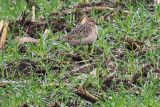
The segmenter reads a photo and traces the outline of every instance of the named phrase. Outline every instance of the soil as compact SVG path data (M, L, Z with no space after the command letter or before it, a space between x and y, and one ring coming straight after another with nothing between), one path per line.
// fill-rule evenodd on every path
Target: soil
M78 73L81 73L88 74L92 71L98 66L95 60L91 60L88 58L90 57L97 58L98 56L99 60L96 61L100 61L103 65L103 69L110 69L107 72L109 76L107 77L100 75L100 83L102 83L102 85L101 89L107 92L109 87L117 93L122 84L126 89L133 88L134 91L134 87L132 84L138 85L140 87L148 80L147 76L151 73L158 75L160 78L160 65L159 68L155 68L155 67L152 61L148 58L150 61L148 64L143 66L141 70L137 71L130 80L124 79L117 76L117 74L125 75L127 71L127 69L121 69L120 67L119 71L114 71L115 67L114 61L120 62L120 60L124 58L126 50L121 50L121 52L117 49L112 48L111 51L115 56L115 59L114 57L106 58L105 54L103 57L103 55L104 51L97 48L97 50L94 50L93 54L89 55L89 57L88 56L79 54L78 52L74 52L74 54L68 54L70 53L64 51L60 52L62 56L66 55L62 64L61 60L58 61L54 61L53 58L47 58L42 59L43 64L44 63L49 63L51 67L50 71L55 73L56 76L58 76L60 72L64 67L68 65L67 61L70 59L70 63L69 61L70 67L66 68L66 73L72 76L78 75ZM9 26L9 30L14 32L15 37L18 37L21 29L24 34L26 33L28 36L34 38L39 39L40 35L35 31L39 30L38 31L44 30L43 31L49 27L51 24L52 33L60 32L60 31L64 32L65 30L68 32L72 29L67 26L65 19L61 17L69 17L71 9L73 10L72 14L75 14L75 19L79 19L74 22L74 23L79 24L81 19L80 19L84 14L85 13L83 13L77 10L79 9L87 7L96 6L107 6L113 8L125 8L126 5L122 3L116 3L116 4L111 1L107 0L104 0L108 2L92 2L92 4L78 4L72 7L62 8L60 12L53 11L50 16L50 18L47 23L43 20L37 22L33 22L26 18L31 14L29 13L23 12L19 19L19 20L10 23ZM11 62L5 65L5 68L3 74L0 68L0 78L12 79L11 77L7 77L7 73L10 73L14 75L14 77L19 78L23 78L30 77L30 75L39 76L37 77L42 77L42 81L44 75L47 75L45 67L41 68L41 62L28 59L22 59L15 62L16 61L11 61ZM133 41L135 40L128 38L124 37L120 39L123 41L125 40L127 44L124 45L124 49L129 50L127 52L135 51L135 57L139 57L140 56L144 59L146 58L144 54L146 53L148 49L153 49L156 47L147 47L146 43L142 41ZM106 40L113 41L116 43L118 40L112 37L107 37L109 38L105 38ZM94 87L93 85L88 83L86 90ZM26 47L21 47L20 53L24 53L27 52L22 49ZM25 103L20 106L23 107L28 107L27 103ZM74 103L68 102L69 105L76 105L76 100ZM56 102L53 102L55 103L51 105L57 106L60 105ZM157 63L160 63L160 59L156 58ZM6 86L4 84L0 84L1 88ZM33 67L32 68L34 72L30 72L30 67ZM69 78L65 77L64 76L63 80L67 80ZM100 10L96 12L98 13L103 12ZM87 10L85 14L90 13ZM92 50L88 49L88 53ZM142 81L138 78L142 77ZM136 5L137 4L133 1L134 5ZM84 62L87 61L88 65ZM105 17L109 16L109 13L107 16L103 16ZM88 70L87 72L86 70L86 66ZM112 14L115 10L110 13ZM107 21L106 18L103 20ZM146 62L142 62L140 64L144 63ZM59 52L57 52L57 56L58 54ZM124 59L127 60L129 59ZM16 64L19 63L18 65Z

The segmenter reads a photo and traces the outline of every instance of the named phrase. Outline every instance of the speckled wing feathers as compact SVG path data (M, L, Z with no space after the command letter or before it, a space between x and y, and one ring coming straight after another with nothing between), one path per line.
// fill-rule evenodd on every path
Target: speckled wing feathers
M81 35L81 39L87 37L92 30L90 25L86 24L82 24L77 26L65 37L69 40L78 40L80 37Z

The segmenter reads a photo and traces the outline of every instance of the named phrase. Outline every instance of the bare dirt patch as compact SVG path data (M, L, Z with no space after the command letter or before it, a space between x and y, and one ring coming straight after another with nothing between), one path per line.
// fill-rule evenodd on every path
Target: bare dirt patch
M145 42L141 41L136 41L132 39L128 38L122 38L121 41L126 41L126 44L123 45L125 49L121 49L121 50L113 48L111 49L111 53L116 56L107 58L103 53L105 53L103 49L94 50L92 54L90 55L81 54L75 51L74 54L70 54L66 51L57 51L56 55L60 54L57 52L60 52L61 56L64 56L64 60L62 63L61 58L59 61L55 61L53 58L47 59L42 59L41 61L37 61L28 59L22 59L16 62L12 61L5 65L1 66L5 68L4 70L0 69L0 78L12 79L10 76L13 76L17 78L22 78L29 77L32 75L42 77L47 74L46 68L41 63L49 63L51 67L48 71L54 72L57 77L65 66L66 68L66 74L73 76L79 76L79 73L88 74L98 67L99 63L103 64L102 68L97 70L100 72L101 70L108 69L107 73L108 77L104 76L101 74L98 75L100 80L99 83L102 83L101 89L106 92L108 92L108 88L111 88L115 93L119 91L122 84L127 91L131 88L135 91L135 85L138 85L139 87L147 81L151 81L149 77L148 79L148 75L153 74L157 76L156 78L160 81L160 66L157 68L152 60L148 58L149 64L142 66L142 69L139 69L130 79L122 78L118 75L126 76L126 72L131 72L126 69L128 66L123 68L119 68L116 72L115 69L116 67L114 62L121 63L122 59L128 60L129 57L125 57L126 50L130 52L136 51L135 52L134 58L141 56L142 59L146 59L145 55L149 49L153 49L158 47L149 47ZM68 18L70 14L73 14L77 20L74 23L78 24L80 22L82 15L89 15L90 10L85 10L81 11L81 10L89 7L100 6L108 6L112 8L125 8L126 4L118 3L114 4L113 2L106 0L109 2L97 2L99 3L94 2L90 4L80 4L70 7L66 8L62 8L59 12L53 11L50 16L51 18L46 23L43 18L43 20L35 22L31 21L27 19L28 13L23 12L18 21L13 22L9 24L9 29L13 32L16 37L20 36L20 30L22 30L24 34L26 34L30 37L40 39L40 35L35 31L41 31L49 28L51 25L52 33L60 32L65 30L69 32L72 29L67 26L66 20L61 16ZM122 13L122 11L112 10L108 15L102 14L104 21L107 21L107 17L113 16L113 15ZM72 98L69 97L67 105L77 105L78 101L72 101ZM82 87L86 89L94 89L94 85L92 83L88 83L87 87ZM105 40L117 42L118 40L113 37L106 37ZM57 106L61 105L58 102L63 102L60 100L52 104L51 106ZM62 80L66 80L68 83L72 83L72 81L69 81L67 76L63 77L62 76ZM20 51L23 55L26 51L25 47L21 47ZM97 14L102 13L104 10L97 10ZM24 107L28 106L26 102L20 106ZM157 63L160 63L159 57L156 57ZM83 97L82 93L78 91L78 95ZM99 97L101 93L93 92ZM140 68L142 63L147 63L142 61L138 66ZM5 84L0 84L0 87L5 87ZM132 93L135 95L139 95L137 91L137 93ZM89 48L88 53L92 52ZM9 77L8 74L11 74ZM92 101L96 102L97 100ZM141 76L141 81L140 79Z

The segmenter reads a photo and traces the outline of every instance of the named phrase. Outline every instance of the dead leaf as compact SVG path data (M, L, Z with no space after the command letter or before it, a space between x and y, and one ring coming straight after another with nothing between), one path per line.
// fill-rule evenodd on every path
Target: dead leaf
M48 34L51 32L47 29L46 29L43 35L44 37L44 39L45 41L48 36Z
M96 74L97 69L94 69L90 74L94 77L98 76ZM99 74L103 73L103 69L101 67L98 71Z
M18 44L19 52L22 53L24 53L28 51L28 47L26 46L24 46L20 45L28 42L30 42L35 44L39 43L39 40L29 37L23 37L19 39L19 37L18 37L15 39L13 40L18 42Z
M29 37L23 37L18 40L19 42L19 44L23 44L27 42L38 43L39 43L39 40Z

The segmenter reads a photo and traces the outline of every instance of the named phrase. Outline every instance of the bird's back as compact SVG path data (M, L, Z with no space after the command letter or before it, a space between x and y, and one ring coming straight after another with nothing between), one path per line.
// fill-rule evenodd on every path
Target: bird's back
M82 24L75 27L68 35L63 37L63 41L77 40L81 38L82 39L88 36L89 34L92 30L90 25L86 23L84 24Z

